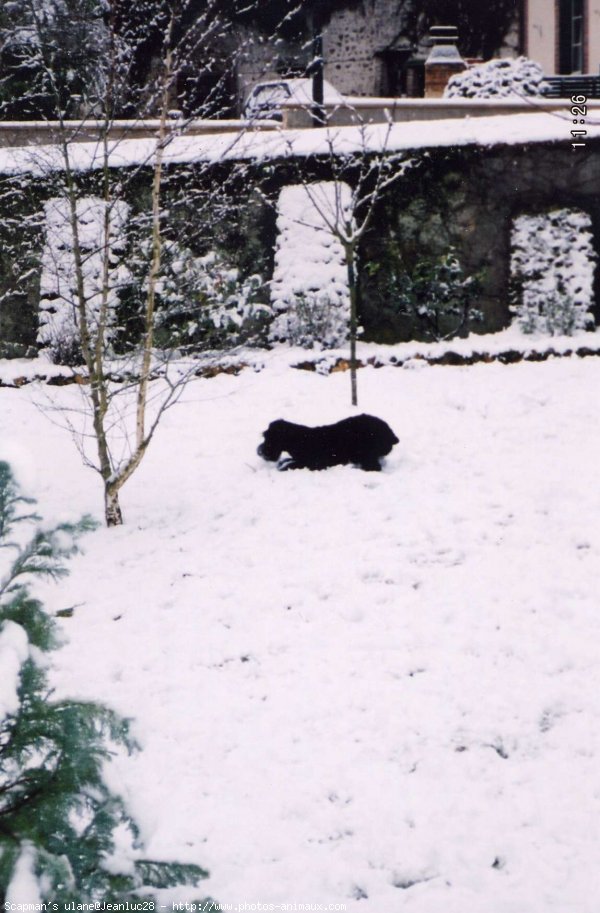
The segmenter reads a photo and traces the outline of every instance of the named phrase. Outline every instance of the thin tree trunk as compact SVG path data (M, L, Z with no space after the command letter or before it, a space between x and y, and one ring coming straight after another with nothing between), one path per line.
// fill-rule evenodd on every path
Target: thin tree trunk
M144 327L140 346L139 379L133 385L135 400L135 436L127 437L129 456L118 459L111 451L111 433L113 426L111 407L113 393L107 371L106 351L111 319L111 218L119 199L112 181L109 166L108 128L113 117L117 91L119 55L115 32L116 7L121 0L108 0L110 42L106 89L104 101L103 163L102 167L104 211L102 250L102 283L100 307L90 316L86 294L86 251L81 244L78 205L80 187L70 160L71 138L66 129L65 112L61 110L60 93L51 59L44 61L44 68L53 90L60 127L59 142L63 157L65 184L64 194L67 201L73 244L77 322L82 350L89 378L88 395L98 458L97 469L103 481L106 526L121 525L123 520L119 499L120 490L139 465L146 451L162 413L176 398L174 384L170 388L152 419L148 416L148 393L152 373L155 305L162 258L161 213L161 184L165 146L169 143L168 112L178 58L174 45L175 31L182 14L182 0L170 0L171 14L164 37L160 90L160 124L155 156L152 189L151 255L144 315ZM40 48L45 48L43 40L44 17L34 4L31 8ZM129 396L129 385L123 395Z
M64 128L62 128L61 141L66 180L66 192L69 208L76 282L76 303L79 320L79 334L81 346L89 377L92 408L92 419L99 461L99 469L106 488L112 471L109 449L105 426L105 418L107 410L106 383L102 351L97 349L89 326L83 264L83 258L80 241L77 207L78 194L70 163L69 149L66 139ZM122 522L120 509L111 511L112 522L107 521L107 525L115 525ZM103 254L105 261L109 255L107 247Z
M166 126L171 86L173 57L172 42L176 19L173 11L165 39L164 73L162 77L160 119L155 156L152 196L152 254L148 282L144 320L144 335L136 413L136 450L141 451L144 444L147 396L154 340L154 316L156 301L156 289L161 266L162 250L161 215L161 193L162 171L167 132Z
M356 354L357 332L357 289L354 246L350 244L345 246L350 303L350 316L349 325L350 347L350 369L351 391L351 405L357 406L357 361Z
M111 484L105 481L104 501L105 499L105 520L108 527L122 525L123 519L119 501L118 489Z

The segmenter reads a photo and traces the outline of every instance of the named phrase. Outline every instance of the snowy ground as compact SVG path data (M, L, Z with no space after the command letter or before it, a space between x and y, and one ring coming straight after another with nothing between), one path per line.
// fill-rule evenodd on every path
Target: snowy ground
M51 611L75 604L74 616L61 622L69 643L56 657L56 692L103 700L134 719L142 753L111 765L110 778L124 792L143 828L149 855L198 862L212 870L206 890L223 903L311 903L359 913L597 913L600 890L597 850L600 839L599 611L600 573L600 426L596 393L600 385L600 359L564 359L535 364L365 369L359 373L360 409L386 418L401 439L380 475L343 467L320 473L278 473L254 454L261 432L274 417L316 423L349 415L349 377L294 371L275 355L265 371L193 382L182 404L169 413L143 465L124 491L125 527L89 534L67 580L43 590ZM0 389L0 458L8 458L48 520L73 519L88 510L100 515L99 481L83 467L68 436L35 408L40 388ZM80 390L47 387L54 402L71 405Z

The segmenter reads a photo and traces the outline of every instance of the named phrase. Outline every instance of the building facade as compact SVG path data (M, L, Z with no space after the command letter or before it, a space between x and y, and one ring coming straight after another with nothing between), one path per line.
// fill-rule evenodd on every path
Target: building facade
M526 55L540 64L547 75L600 74L600 0L524 0L522 19L523 47Z
M427 54L426 49L418 49L402 36L404 22L403 5L396 0L367 0L364 3L337 10L329 17L323 31L324 76L338 91L347 96L371 96L405 94L406 88L403 73L407 60L415 55L421 67ZM258 82L290 76L304 75L311 53L309 45L294 46L279 39L276 49L257 35L247 43L238 65L239 95L244 98L253 84Z
M324 66L324 77L344 96L422 96L424 91L424 65L432 46L426 33L417 39L409 25L412 4L406 0L363 0L337 8L327 17L322 34ZM310 44L305 41L296 45L280 40L274 44L263 40L256 32L251 40L245 39L237 70L239 100L245 98L254 84L264 81L304 75L311 56ZM512 23L493 55L511 57L517 55L523 43L523 36L519 29L519 17ZM554 0L530 0L541 5L554 3ZM464 52L459 29L458 48ZM457 25L453 22L440 22L439 25Z

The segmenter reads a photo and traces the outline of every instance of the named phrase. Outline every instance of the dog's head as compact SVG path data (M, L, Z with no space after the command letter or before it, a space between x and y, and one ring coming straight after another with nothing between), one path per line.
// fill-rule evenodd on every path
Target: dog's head
M277 420L272 422L263 434L264 439L257 449L257 454L267 461L277 461L285 448L284 439L285 429L288 423L283 420Z
M399 443L399 439L394 433L388 425L386 429L386 434L382 436L382 442L383 446L382 451L382 455L386 455L390 453L393 447L398 443Z

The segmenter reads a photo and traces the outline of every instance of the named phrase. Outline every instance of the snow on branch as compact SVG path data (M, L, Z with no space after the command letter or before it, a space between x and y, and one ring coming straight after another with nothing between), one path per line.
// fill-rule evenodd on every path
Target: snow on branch
M98 197L81 197L77 202L78 238L82 256L82 268L86 309L91 332L97 334L105 294L107 298L106 338L110 338L115 319L115 312L119 299L119 291L130 279L129 269L120 261L124 243L124 230L129 214L129 206L119 199L108 204ZM46 235L42 261L38 342L49 350L51 355L67 355L78 346L79 326L77 279L69 202L66 198L56 197L47 201L44 207ZM105 273L105 247L108 247L109 273L107 283ZM105 218L108 214L109 236L105 238Z

